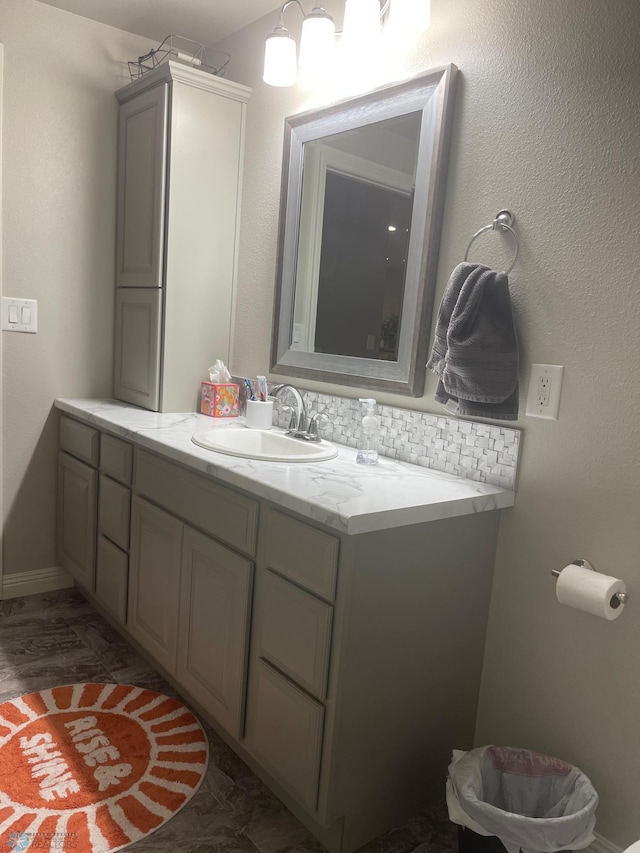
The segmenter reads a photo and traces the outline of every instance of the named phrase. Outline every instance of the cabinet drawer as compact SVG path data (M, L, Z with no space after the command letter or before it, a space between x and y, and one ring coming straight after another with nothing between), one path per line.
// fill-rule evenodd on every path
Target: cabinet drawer
M269 571L265 571L260 605L261 623L259 642L259 653L300 685L320 699L325 699L328 674L333 608Z
M60 432L59 443L61 449L97 468L99 459L99 432L95 429L63 415L60 419Z
M252 753L269 773L300 802L311 811L315 811L317 802L324 714L324 707L313 700L262 661L257 661L250 689L247 728L248 747Z
M101 471L117 481L126 485L131 485L133 457L133 446L127 442L107 434L103 434L101 443L100 464Z
M335 599L339 539L273 510L268 514L266 538L266 561L268 566L309 590L331 601Z
M128 555L103 536L99 536L97 549L96 580L95 594L98 601L114 616L123 624L126 624L127 593L128 583Z
M249 554L255 554L258 507L257 502L199 475L195 474L144 451L139 450L136 455L134 479L134 486L137 491L204 531L234 547Z
M99 494L98 527L100 533L107 537L122 549L128 550L129 544L130 512L130 490L101 473L99 481Z

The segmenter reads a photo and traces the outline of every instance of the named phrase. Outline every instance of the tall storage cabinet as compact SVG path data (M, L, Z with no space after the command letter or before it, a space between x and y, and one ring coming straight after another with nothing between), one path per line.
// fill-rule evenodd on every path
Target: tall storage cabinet
M171 60L116 93L120 106L118 177L116 303L114 397L156 411L196 411L200 381L206 377L206 369L218 358L229 361L232 338L246 106L250 89Z

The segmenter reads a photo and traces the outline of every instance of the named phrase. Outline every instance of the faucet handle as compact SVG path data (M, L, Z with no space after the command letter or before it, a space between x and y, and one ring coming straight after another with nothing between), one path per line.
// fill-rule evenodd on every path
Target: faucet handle
M308 434L318 436L318 427L317 422L321 419L329 422L329 418L325 412L319 412L312 415L310 419L308 431Z
M287 429L291 430L295 429L296 425L296 416L295 411L293 407L288 405L281 405L280 409L284 414L288 414L289 419Z

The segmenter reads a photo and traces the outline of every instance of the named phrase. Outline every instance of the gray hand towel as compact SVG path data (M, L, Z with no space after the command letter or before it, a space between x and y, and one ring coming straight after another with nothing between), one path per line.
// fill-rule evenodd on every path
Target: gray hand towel
M457 414L509 420L516 420L518 416L518 345L506 274L496 272L483 265L462 263L455 268L446 287L437 322L433 349L427 365L440 379L435 399Z

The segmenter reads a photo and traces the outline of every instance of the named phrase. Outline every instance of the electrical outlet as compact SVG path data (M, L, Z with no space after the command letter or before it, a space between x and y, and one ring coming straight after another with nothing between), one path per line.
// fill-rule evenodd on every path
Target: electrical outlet
M549 406L551 390L551 385L552 379L548 376L538 376L537 380L537 386L536 390L537 394L537 404L541 406Z
M563 366L555 365L532 364L527 401L526 416L557 420L558 415L563 374Z

